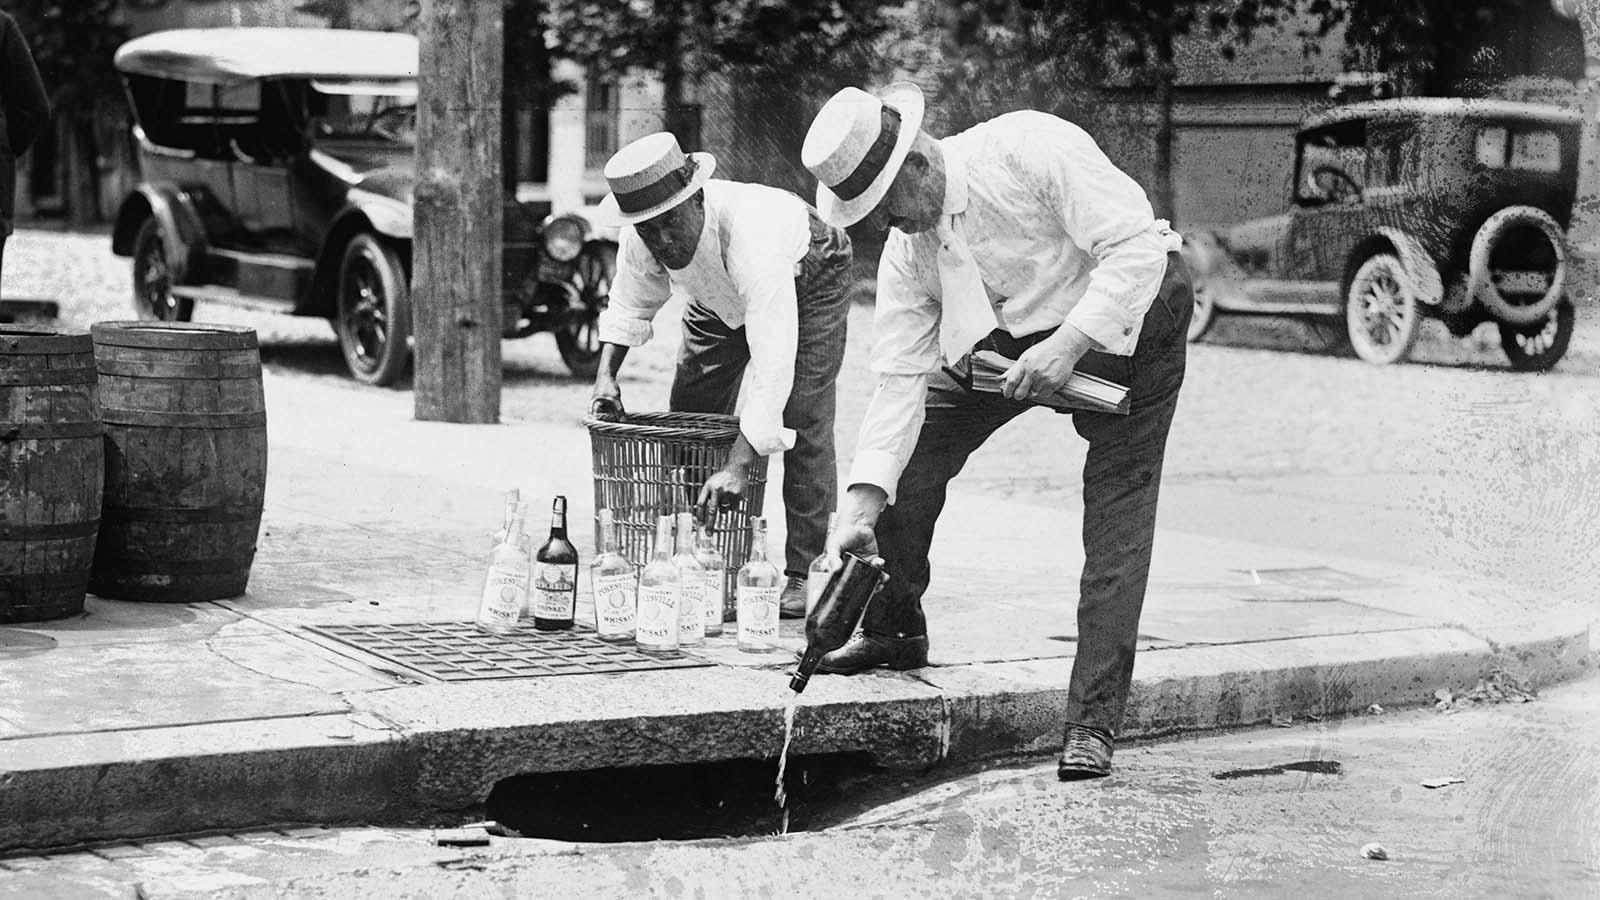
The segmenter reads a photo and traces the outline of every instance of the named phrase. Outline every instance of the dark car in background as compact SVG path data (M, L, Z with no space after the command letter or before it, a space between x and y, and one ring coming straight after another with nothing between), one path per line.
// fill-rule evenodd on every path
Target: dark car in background
M1403 361L1413 348L1424 316L1441 320L1457 337L1494 322L1507 360L1518 370L1546 370L1557 363L1568 347L1576 316L1566 290L1572 267L1567 235L1577 184L1579 112L1554 105L1493 99L1407 98L1356 103L1319 113L1304 122L1296 137L1287 213L1225 228L1186 232L1183 251L1196 275L1196 307L1189 337L1199 339L1219 313L1304 317L1329 342L1349 343L1360 358L1380 365Z
M369 384L388 385L401 378L409 355L418 43L408 34L321 29L235 28L165 30L128 41L114 56L132 107L141 181L120 206L113 232L113 251L132 258L135 310L143 318L185 321L200 302L329 319L351 375ZM607 301L615 266L615 236L597 229L582 211L556 216L507 202L502 331L507 338L551 331L566 364L575 374L591 378L598 360L597 317Z

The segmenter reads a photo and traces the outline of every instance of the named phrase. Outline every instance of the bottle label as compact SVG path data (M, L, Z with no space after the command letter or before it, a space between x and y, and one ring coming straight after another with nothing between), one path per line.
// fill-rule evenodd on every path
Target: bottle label
M577 564L557 564L540 562L536 565L533 598L533 611L537 618L551 620L564 620L573 618L577 577Z
M598 633L605 635L611 635L633 632L637 614L637 584L635 575L630 573L597 576L594 580L594 592Z
M676 585L662 586L641 586L638 590L638 614L636 628L636 639L638 643L660 648L676 647L678 643L678 602L680 590Z
M720 569L706 571L702 604L707 627L714 629L720 628L725 616L725 573Z
M527 583L523 573L492 566L487 574L479 608L478 621L489 626L511 628L517 624L527 600Z
M759 587L741 585L738 589L736 617L740 641L760 643L775 643L778 636L780 587Z
M682 584L679 619L680 642L694 642L703 637L705 619L702 605L704 594L704 580L697 575L692 575Z

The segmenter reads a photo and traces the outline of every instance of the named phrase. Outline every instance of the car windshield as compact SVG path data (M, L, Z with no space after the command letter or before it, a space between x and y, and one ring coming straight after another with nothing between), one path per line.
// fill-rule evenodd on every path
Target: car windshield
M312 135L318 141L329 141L377 143L409 148L416 145L416 96L414 86L348 82L338 83L313 82L311 121Z

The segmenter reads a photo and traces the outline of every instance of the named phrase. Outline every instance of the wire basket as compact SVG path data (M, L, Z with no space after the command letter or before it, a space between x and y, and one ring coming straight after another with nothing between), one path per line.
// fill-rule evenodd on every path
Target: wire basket
M722 467L739 433L737 417L710 413L667 412L663 413L629 413L586 418L593 454L596 547L600 545L598 510L611 508L621 550L634 564L642 566L651 559L658 516L691 511L706 480ZM762 515L768 460L760 456L749 466L747 491L731 508L714 510L709 532L725 561L725 619L731 613L735 574L749 558L752 518Z

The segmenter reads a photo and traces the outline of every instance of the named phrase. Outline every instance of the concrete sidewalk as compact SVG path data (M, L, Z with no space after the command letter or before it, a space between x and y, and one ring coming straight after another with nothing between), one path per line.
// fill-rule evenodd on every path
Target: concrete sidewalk
M307 626L470 619L505 488L519 485L536 513L557 492L569 496L574 543L591 559L592 488L587 435L578 422L461 426L413 421L411 395L268 372L270 450L266 510L248 594L228 601L183 606L88 600L88 615L59 622L0 628L0 853L160 834L302 822L405 822L480 805L496 781L519 773L773 757L780 751L789 655L743 655L728 636L710 640L700 668L452 682L429 679L306 630ZM1497 668L1535 685L1578 674L1594 662L1587 614L1569 609L1528 621L1529 599L1515 586L1166 530L1159 535L1126 734L1135 737L1428 703L1437 688L1466 689ZM798 712L792 754L861 753L887 765L908 767L1056 749L1073 648L1079 509L996 502L961 490L957 481L941 524L929 607L933 666L917 672L814 678ZM768 510L778 510L776 464L769 476ZM785 644L800 648L799 623L785 623Z

